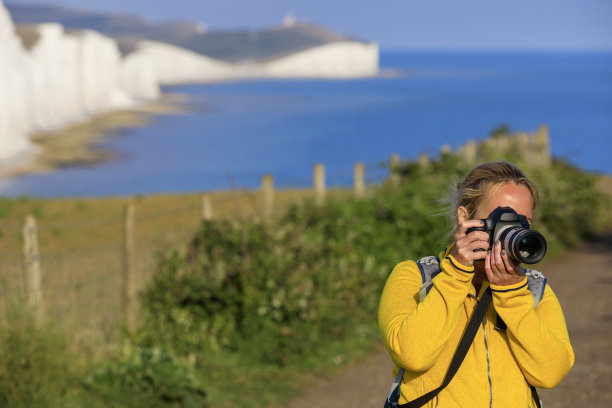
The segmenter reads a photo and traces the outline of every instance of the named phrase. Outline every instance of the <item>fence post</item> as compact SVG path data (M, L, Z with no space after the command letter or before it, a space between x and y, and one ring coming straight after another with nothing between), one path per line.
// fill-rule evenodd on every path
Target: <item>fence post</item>
M354 166L354 193L357 198L363 198L365 195L364 168L364 164L361 162L357 162Z
M400 179L400 175L398 171L399 170L400 160L399 156L397 153L393 153L390 158L390 168L391 174L390 179L392 186L396 186L395 187L399 186L401 180Z
M136 248L135 225L135 205L130 203L125 206L124 219L124 239L123 262L123 288L122 299L125 325L127 330L131 332L136 328L137 299L136 288L136 261L135 252Z
M27 302L36 324L41 323L43 315L42 299L42 284L39 249L36 219L31 215L27 215L22 231L23 237L23 245L24 267Z
M472 140L468 140L464 145L461 150L461 153L466 164L470 165L470 166L474 164L476 162L477 156L477 147L476 143Z
M321 204L324 201L326 189L325 182L325 166L321 163L317 163L314 168L314 173L313 177L314 179L315 199L317 204Z
M533 165L541 167L547 167L550 165L551 161L550 143L549 132L548 126L542 125L538 127L534 136L534 146L533 150L535 150L536 159Z
M421 153L418 157L418 164L420 169L423 170L427 170L429 167L429 158L425 153Z
M269 174L265 174L262 179L261 189L263 208L264 219L268 220L271 219L274 209L274 196L275 192L274 187L274 180L273 175Z
M201 197L201 214L202 220L207 221L211 220L213 217L213 213L211 200L209 195L205 194L204 193Z
M521 161L529 162L529 135L525 132L521 132L516 135L516 139L517 153Z
M452 149L450 145L448 144L443 144L440 149L440 153L442 157L449 156L452 154Z

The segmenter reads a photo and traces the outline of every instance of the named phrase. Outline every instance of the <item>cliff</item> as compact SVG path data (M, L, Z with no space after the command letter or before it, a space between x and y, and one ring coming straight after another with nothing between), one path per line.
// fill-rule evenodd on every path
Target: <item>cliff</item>
M13 24L6 10L0 3L0 56L0 114L0 161L6 160L28 150L32 146L27 136L30 129L27 113L26 92L27 81L24 71L28 63L27 58L20 41L15 33Z
M0 0L0 120L0 164L34 149L28 135L33 133L58 129L108 111L127 108L160 97L160 85L252 78L289 77L351 78L377 75L378 68L378 46L331 35L326 31L298 24L297 30L302 32L302 46L310 40L317 44L280 57L243 60L239 62L215 59L193 50L163 42L146 40L131 37L129 52L121 50L118 40L91 30L67 30L59 23L45 23L15 27L8 12ZM193 31L169 25L173 34L181 33L185 44L197 38ZM270 42L264 41L266 53L260 55L271 55ZM287 34L289 27L274 30Z
M0 94L0 163L5 163L11 159L34 150L29 137L31 133L61 128L69 124L82 121L96 114L132 106L141 100L156 98L159 94L159 83L146 58L141 58L138 53L123 59L115 40L90 30L66 32L61 25L50 23L16 29L7 11L0 1Z

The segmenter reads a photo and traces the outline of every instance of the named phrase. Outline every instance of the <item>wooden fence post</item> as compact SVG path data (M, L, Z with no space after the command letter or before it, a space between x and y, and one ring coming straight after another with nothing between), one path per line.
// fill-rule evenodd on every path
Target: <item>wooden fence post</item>
M357 162L354 167L354 193L357 198L363 198L365 195L365 191L364 172L365 174L364 166L362 162Z
M420 169L423 170L427 170L429 167L429 158L425 153L421 153L418 157L418 164Z
M461 153L466 164L472 166L476 162L477 158L477 147L476 143L472 140L468 140L461 149Z
M205 194L204 193L201 197L201 216L202 220L207 221L211 220L213 217L213 213L211 200L209 195Z
M398 154L397 153L393 153L390 158L390 173L391 171L390 180L391 184L396 187L399 186L400 182L401 181L399 171L398 173L400 163L400 159Z
M529 135L525 132L521 132L516 135L515 141L517 148L516 147L517 153L521 161L528 161L529 153Z
M442 157L448 156L452 154L452 150L451 146L447 144L443 144L440 149L440 153Z
M135 225L135 205L130 203L126 205L124 215L124 232L123 271L123 288L122 298L124 317L126 329L131 332L136 328L137 310L136 275L136 258L135 254L136 248Z
M33 316L35 323L42 323L43 314L42 301L43 297L42 292L42 284L39 249L36 219L31 215L27 215L22 231L23 237L23 245L24 267L27 300L28 306Z
M275 192L274 187L274 180L273 175L269 174L265 174L262 179L261 190L262 199L263 205L263 209L264 219L268 220L272 217L274 209L274 196Z
M550 142L549 131L548 126L544 125L540 125L536 131L533 139L534 145L532 149L535 151L535 159L533 165L539 167L546 167L550 166L551 162Z
M321 163L317 163L314 168L314 173L313 177L314 179L315 199L317 204L322 204L325 198L326 189L325 182L325 166Z

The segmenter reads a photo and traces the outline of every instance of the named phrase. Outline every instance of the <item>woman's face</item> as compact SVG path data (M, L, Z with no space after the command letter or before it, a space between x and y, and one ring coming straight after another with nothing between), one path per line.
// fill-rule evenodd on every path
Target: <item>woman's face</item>
M519 185L509 182L500 186L494 193L487 204L480 208L476 218L480 219L487 218L492 211L498 207L510 207L516 211L519 215L524 215L531 226L533 219L533 200L529 189L523 185Z

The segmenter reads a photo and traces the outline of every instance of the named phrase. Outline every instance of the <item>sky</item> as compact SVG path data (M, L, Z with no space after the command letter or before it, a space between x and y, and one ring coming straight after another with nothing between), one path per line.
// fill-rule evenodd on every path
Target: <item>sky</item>
M478 50L575 50L584 51L601 50L612 51L612 0L606 0L353 0L9 0L0 0L16 4L49 4L78 7L84 9L99 11L125 12L138 15L152 21L183 19L205 23L210 30L262 28L277 24L288 14L294 14L298 19L323 25L335 31L378 42L381 48L393 49Z

